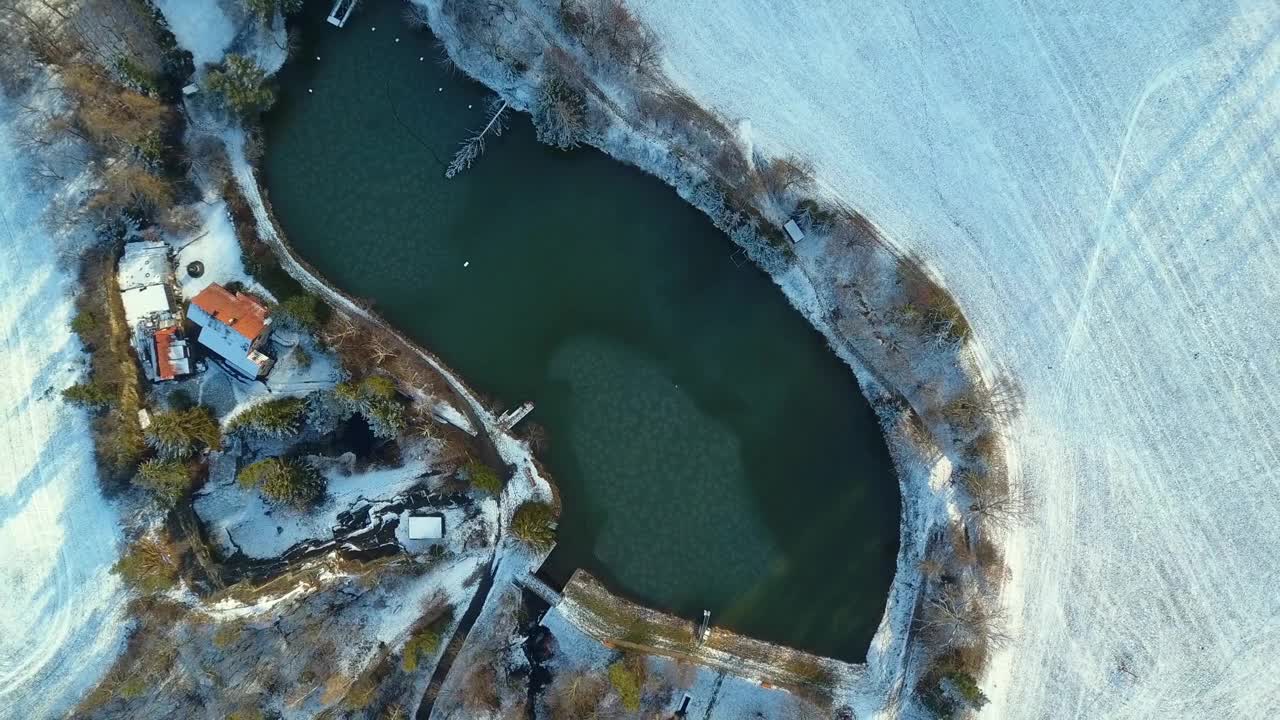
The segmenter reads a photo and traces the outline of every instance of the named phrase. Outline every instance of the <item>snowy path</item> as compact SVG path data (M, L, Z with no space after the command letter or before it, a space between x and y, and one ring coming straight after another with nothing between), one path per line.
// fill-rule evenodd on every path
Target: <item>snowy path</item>
M0 95L0 718L54 718L76 703L112 661L123 640L125 597L111 569L120 539L116 514L99 493L87 419L61 400L59 391L79 378L78 368L84 357L69 328L72 286L65 259L58 256L53 240L41 229L40 216L49 198L30 188L9 132L10 103Z
M1026 409L1012 432L1017 472L1040 497L1040 513L1012 544L1015 584L1009 598L1020 625L1018 639L993 672L991 718L1265 718L1279 705L1280 573L1280 303L1280 7L1269 1L980 0L970 3L725 0L632 2L663 39L671 75L734 121L749 119L755 143L772 154L797 153L812 160L824 185L876 222L901 248L919 252L957 295L992 363L1010 370L1026 391Z

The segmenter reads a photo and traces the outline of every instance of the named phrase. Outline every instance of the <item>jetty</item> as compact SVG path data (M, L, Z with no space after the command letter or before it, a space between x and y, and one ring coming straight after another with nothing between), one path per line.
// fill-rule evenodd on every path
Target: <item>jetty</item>
M327 19L328 23L340 28L344 27L357 4L358 0L335 0Z

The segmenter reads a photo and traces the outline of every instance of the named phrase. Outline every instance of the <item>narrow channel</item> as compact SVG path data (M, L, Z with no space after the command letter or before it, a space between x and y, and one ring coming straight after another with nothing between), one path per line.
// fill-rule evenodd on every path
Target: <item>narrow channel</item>
M369 2L339 31L310 9L297 23L302 43L279 76L279 103L266 119L265 182L280 221L296 249L341 289L374 302L374 309L458 370L472 386L510 406L531 399L550 440L544 459L562 492L564 507L557 547L546 568L561 581L582 566L635 600L693 618L707 607L717 623L754 636L851 661L862 661L881 616L895 565L899 526L899 489L879 426L852 375L762 272L734 258L730 241L661 182L587 147L564 153L536 143L528 117L517 114L474 167L449 181L444 167L463 138L486 123L492 93L440 63L441 50L428 32L406 27L397 2Z

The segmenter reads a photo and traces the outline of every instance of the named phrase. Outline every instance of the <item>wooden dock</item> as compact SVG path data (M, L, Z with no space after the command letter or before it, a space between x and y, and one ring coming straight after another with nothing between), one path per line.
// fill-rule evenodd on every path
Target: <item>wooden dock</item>
M340 28L344 27L359 0L335 0L330 13L327 19L328 23Z

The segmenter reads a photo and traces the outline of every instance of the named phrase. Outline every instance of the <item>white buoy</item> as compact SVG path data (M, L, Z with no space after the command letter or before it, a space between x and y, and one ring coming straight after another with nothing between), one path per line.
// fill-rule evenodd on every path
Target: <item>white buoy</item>
M464 264L464 268L469 267L469 261L465 261Z
M472 109L473 106L470 103L468 106L468 109Z
M314 92L313 89L309 88L308 91L309 93L313 93Z
M419 60L422 61L424 60L424 57L422 56L420 56Z
M315 58L318 62L321 58L320 56L316 56Z
M376 26L372 27L371 26L371 31L376 31Z
M441 86L439 89L438 87L438 92L442 92L443 88Z
M398 43L400 42L400 40L399 38L395 38L395 42Z

